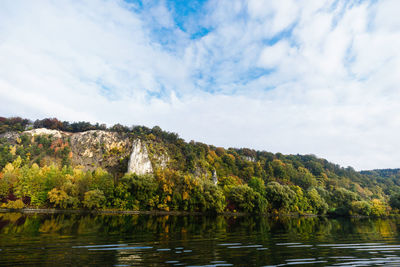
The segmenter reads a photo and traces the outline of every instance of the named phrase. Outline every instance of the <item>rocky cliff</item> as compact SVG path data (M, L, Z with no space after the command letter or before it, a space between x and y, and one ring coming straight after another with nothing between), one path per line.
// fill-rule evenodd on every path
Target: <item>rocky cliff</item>
M127 172L141 174L153 173L154 168L164 168L168 165L169 158L165 151L152 151L150 156L148 146L154 147L150 143L139 139L124 133L113 132L100 130L94 130L76 133L72 133L42 128L26 131L21 133L11 132L4 134L1 136L16 144L23 135L30 136L31 142L35 142L35 139L42 138L47 138L51 144L50 148L57 152L57 149L69 148L68 157L72 166L82 166L84 170L93 170L99 167L106 169L112 172L124 173ZM52 160L50 156L47 156L48 161Z
M132 152L131 152L127 171L130 173L135 173L140 175L154 172L152 166L147 149L144 143L142 143L140 139L135 139L133 142L132 148Z

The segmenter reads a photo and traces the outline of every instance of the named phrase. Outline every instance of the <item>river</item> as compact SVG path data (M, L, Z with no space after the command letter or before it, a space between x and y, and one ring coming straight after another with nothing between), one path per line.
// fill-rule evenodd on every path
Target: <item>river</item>
M28 265L73 266L309 266L372 266L377 265L400 266L400 218L383 219L361 218L348 218L330 219L322 217L283 217L277 218L246 216L216 216L138 215L46 214L0 213L0 266Z

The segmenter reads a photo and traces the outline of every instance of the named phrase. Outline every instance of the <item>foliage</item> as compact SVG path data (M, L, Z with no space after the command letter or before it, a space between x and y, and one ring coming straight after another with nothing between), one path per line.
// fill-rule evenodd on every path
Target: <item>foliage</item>
M276 182L270 182L266 187L266 191L268 202L270 203L272 211L273 210L278 210L291 211L292 207L292 203L293 204L295 199L296 193L291 190L287 185L282 185Z
M370 204L366 201L353 201L351 204L351 211L352 215L359 215L368 216L371 214L372 210L372 208Z
M10 200L7 202L6 207L6 208L11 209L20 209L24 208L25 205L24 204L22 200L20 199L18 199L14 201Z
M103 206L105 199L105 197L102 191L98 189L94 189L96 190L91 190L86 192L84 195L83 206L89 209L101 208Z
M312 155L286 155L243 148L223 148L192 141L186 142L175 133L164 131L158 126L151 128L140 126L127 127L119 124L108 127L103 124L92 124L88 122L65 122L54 118L32 121L18 117L8 118L0 117L0 202L13 201L17 198L23 199L29 206L67 208L112 208L126 210L172 210L218 212L229 210L257 213L264 212L291 212L319 214L348 215L386 216L391 208L398 211L400 207L400 169L392 169L357 172L350 167L344 168ZM93 130L114 131L132 139L139 138L146 144L152 161L156 161L159 153L168 155L169 160L167 165L162 167L153 162L155 172L151 175L124 174L125 169L106 169L97 168L93 171L84 170L78 166L71 166L71 150L69 137L55 138L47 135L33 137L22 132L28 129L41 127L69 132L79 132ZM217 186L212 182L215 173L218 179ZM14 132L8 136L3 134L7 132Z
M227 187L226 192L226 197L231 204L238 210L246 212L254 213L259 212L265 212L267 208L267 203L266 199L253 189L247 185L237 185L233 186Z
M400 208L400 192L398 193L396 193L391 196L389 202L390 206L394 209L395 209L399 210Z
M312 211L317 214L324 214L326 213L328 209L328 205L325 200L325 199L321 197L317 190L318 189L312 188L307 192L307 196L309 200Z
M65 208L68 206L69 198L68 194L65 191L57 189L58 188L53 188L52 190L48 192L48 196L49 202L54 204L55 207Z
M389 213L389 208L382 200L378 199L373 199L372 201L371 214L372 216L379 217L387 216Z

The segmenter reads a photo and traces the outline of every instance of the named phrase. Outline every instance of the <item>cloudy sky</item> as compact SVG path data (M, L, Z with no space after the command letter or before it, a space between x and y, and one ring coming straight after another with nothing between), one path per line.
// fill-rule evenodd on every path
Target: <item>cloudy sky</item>
M2 0L0 4L0 116L20 116L32 119L54 117L61 120L101 122L112 124L159 126L166 130L176 132L188 141L194 140L225 147L245 147L288 154L314 154L344 166L352 166L357 170L379 168L400 167L400 34L400 0L337 0L288 0L272 1L268 0L150 1L121 1L89 0L85 1L41 0L36 1Z

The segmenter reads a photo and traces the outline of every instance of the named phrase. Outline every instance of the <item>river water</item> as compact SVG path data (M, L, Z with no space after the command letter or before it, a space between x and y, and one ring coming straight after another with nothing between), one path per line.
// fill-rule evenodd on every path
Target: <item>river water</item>
M105 215L81 214L38 214L0 213L0 266L34 265L63 266L285 266L400 266L400 219L343 218L333 219L314 217L291 218L287 217L276 218L258 217L206 216Z

